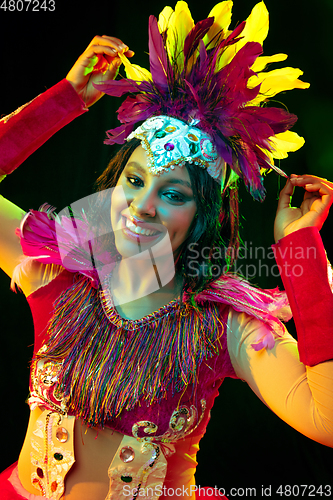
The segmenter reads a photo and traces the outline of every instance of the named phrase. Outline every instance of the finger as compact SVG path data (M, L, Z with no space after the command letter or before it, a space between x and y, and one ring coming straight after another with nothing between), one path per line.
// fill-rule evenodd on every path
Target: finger
M118 52L116 57L107 55L105 53L104 56L105 58L108 62L110 64L114 62L119 66L123 63L122 62L118 56ZM134 51L129 50L123 54L127 57L133 57L134 53L135 55Z
M321 195L327 194L330 195L330 193L333 197L333 188L331 187L327 184L323 182L319 182L321 183L306 183L304 186L304 187L307 191L312 192L318 191Z
M316 195L319 198L321 198L322 208L325 209L329 209L333 201L333 184L325 179L314 176L306 175L302 175L304 176L292 177L291 180L292 184L295 186L303 187L310 196ZM308 199L310 197L305 194L304 199Z
M319 182L318 184L309 184L305 185L306 192L311 196L317 196L320 201L321 205L319 204L320 210L317 205L316 210L317 212L321 212L328 213L333 201L333 190L328 186ZM306 194L305 196L304 198L306 198Z
M105 35L101 36L96 36L89 45L88 48L92 45L96 45L109 46L113 48L114 48L117 53L119 52L124 53L129 50L129 47L119 39ZM134 51L129 51L132 52L133 52L134 55Z
M94 45L90 45L82 55L81 57L83 61L85 57L89 59L95 55L105 54L111 57L116 57L118 53L118 51L113 47L109 45L105 45L93 44Z
M107 80L114 79L116 76L120 66L122 63L122 61L118 58L114 58L109 64L107 69L103 74L103 80Z
M294 190L294 186L293 185L290 181L290 179L288 179L284 187L281 191L279 196L278 209L279 210L290 207L291 198L293 194Z
M104 75L106 71L113 79L121 63L118 57L118 53L127 53L131 57L135 54L122 41L114 37L104 36L95 36L84 52L76 62L85 67L84 74L85 76L92 72L102 72Z
M328 210L332 204L333 200L333 190L330 185L327 184L323 182L319 182L311 184L304 184L304 188L310 196L317 196L320 200L322 205L322 209ZM306 193L304 198L307 198Z
M294 185L305 186L306 184L310 184L321 183L326 185L333 189L333 183L327 180L328 179L320 178L320 177L307 174L295 176L297 175L293 174L290 177L291 181Z

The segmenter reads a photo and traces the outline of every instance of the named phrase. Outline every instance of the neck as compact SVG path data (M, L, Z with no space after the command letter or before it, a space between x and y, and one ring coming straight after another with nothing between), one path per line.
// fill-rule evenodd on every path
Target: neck
M165 258L162 263L161 259L153 260L149 259L141 260L128 258L122 260L112 273L111 286L111 291L114 303L119 313L124 316L133 319L132 316L142 317L154 311L180 295L182 288L182 280L175 275L173 258L169 259Z

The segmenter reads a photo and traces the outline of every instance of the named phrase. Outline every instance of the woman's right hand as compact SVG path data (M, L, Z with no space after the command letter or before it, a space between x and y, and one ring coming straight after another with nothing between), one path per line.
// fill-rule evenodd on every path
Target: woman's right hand
M128 57L132 57L135 54L122 41L116 38L103 35L95 37L73 66L66 78L73 86L78 94L88 107L93 104L102 97L103 93L94 88L93 83L97 83L112 79L117 75L118 69L121 63L118 53L124 54Z

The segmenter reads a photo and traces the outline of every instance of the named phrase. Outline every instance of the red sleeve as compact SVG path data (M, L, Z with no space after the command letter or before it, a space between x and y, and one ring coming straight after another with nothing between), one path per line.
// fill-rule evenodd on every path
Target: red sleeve
M8 174L15 170L22 162L48 140L52 135L74 119L76 117L87 111L84 103L78 95L71 84L65 79L59 82L59 83L37 97L11 114L5 117L0 120L0 148L1 152L0 161L0 169L3 173Z
M48 323L53 314L54 308L54 303L61 293L70 287L74 282L74 274L65 270L56 277L56 278L46 285L40 288L28 296L27 299L32 313L35 332L35 337L34 352L38 351L46 337Z
M309 227L297 231L281 239L273 248L284 286L288 296L297 331L300 360L309 367L328 360L333 359L333 296L328 275L328 263L325 250L318 229L314 227Z

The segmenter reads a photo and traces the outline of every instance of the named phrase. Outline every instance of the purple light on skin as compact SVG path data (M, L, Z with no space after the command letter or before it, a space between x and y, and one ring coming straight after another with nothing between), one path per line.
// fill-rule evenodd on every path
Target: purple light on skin
M174 145L171 143L167 143L164 145L164 149L168 151L172 151L174 149Z

